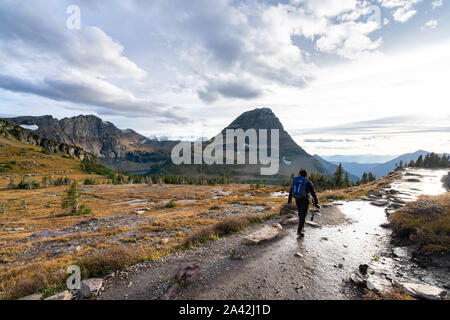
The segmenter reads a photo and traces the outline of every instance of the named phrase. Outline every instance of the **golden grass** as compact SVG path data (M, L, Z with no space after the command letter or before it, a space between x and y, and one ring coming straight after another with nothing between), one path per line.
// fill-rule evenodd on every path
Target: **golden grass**
M400 237L409 239L415 245L416 249L429 253L438 252L444 252L448 253L450 248L450 192L437 196L422 196L417 201L409 203L392 214L389 218L392 227L395 234Z
M183 248L190 248L201 244L214 239L232 234L240 231L249 225L254 223L258 223L264 220L271 218L274 214L268 215L242 215L230 217L223 220L215 224L210 226L204 227L192 233L186 237L183 243Z

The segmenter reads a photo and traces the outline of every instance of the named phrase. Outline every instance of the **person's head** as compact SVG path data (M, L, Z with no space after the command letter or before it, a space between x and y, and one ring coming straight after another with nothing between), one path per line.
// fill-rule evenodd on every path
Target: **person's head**
M303 169L300 171L300 176L303 177L305 177L305 179L308 175L307 170Z

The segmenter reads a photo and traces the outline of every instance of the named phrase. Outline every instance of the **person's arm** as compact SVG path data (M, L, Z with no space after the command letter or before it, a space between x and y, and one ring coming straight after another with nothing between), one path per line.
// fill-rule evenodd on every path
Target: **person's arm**
M313 198L315 206L316 205L318 205L318 200L315 192L313 183L310 181L308 181L309 189L310 192Z
M289 194L288 203L290 204L292 200L292 186L291 186Z

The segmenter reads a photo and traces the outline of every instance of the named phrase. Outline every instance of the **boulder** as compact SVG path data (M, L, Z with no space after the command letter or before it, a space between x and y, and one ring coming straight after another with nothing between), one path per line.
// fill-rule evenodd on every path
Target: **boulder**
M299 222L299 218L292 218L285 220L282 222L281 221L281 225L285 226L292 225L297 225Z
M279 224L274 224L271 226L265 226L262 228L248 235L242 240L242 244L249 245L256 245L260 243L265 241L269 241L274 239L280 234L282 230L282 226Z
M99 278L90 278L92 279L83 280L81 283L80 292L81 298L85 299L89 298L93 296L97 296L99 293L102 287L103 283L103 279Z
M404 289L406 293L414 297L419 299L432 300L441 300L447 295L447 291L437 287L429 285L412 283L399 283Z
M200 271L200 267L197 265L189 263L185 263L181 265L180 265L177 272L176 277L177 280L182 283L186 284L190 281L194 280L195 279L199 276Z
M62 292L61 292L55 295L49 297L43 300L72 300L72 294L67 290Z
M30 300L28 301L35 300L42 300L42 294L38 293L37 293L35 294L34 294L24 297L17 299L20 300Z
M305 222L306 224L307 225L314 228L319 228L323 227L319 224L315 222L311 221L307 221Z

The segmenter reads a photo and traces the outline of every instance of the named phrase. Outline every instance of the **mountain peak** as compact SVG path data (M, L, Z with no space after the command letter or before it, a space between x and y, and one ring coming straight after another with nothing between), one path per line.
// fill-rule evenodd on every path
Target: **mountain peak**
M244 130L253 129L278 129L284 131L284 129L280 121L273 112L270 108L258 108L253 110L246 112L242 114L231 123L226 129L237 129L239 128Z

